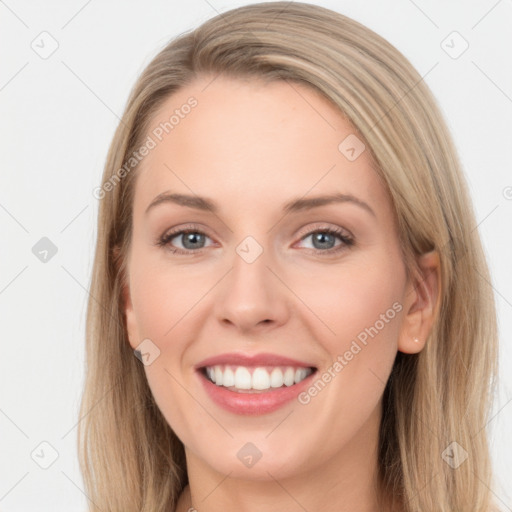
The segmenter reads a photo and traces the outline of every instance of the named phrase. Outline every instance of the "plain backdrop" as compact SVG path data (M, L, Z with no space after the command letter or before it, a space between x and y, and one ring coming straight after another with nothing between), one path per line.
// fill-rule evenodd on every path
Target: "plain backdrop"
M76 441L79 402L84 378L84 337L86 305L95 239L98 203L91 191L100 183L107 150L134 81L151 59L169 40L217 14L251 2L216 0L165 1L77 0L64 2L0 0L0 138L2 145L0 169L0 302L1 324L0 390L0 512L44 511L61 512L86 511L87 502L77 461ZM512 371L512 274L511 270L512 198L512 69L509 58L512 47L512 4L509 0L455 1L396 0L348 1L311 1L340 12L373 29L397 47L419 71L437 99L453 135L472 194L478 225L489 261L499 317L501 375L494 411L489 427L496 482L493 491L504 510L512 510Z

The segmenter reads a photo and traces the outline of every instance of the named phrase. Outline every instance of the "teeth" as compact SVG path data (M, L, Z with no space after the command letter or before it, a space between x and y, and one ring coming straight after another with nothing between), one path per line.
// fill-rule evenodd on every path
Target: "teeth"
M279 367L270 368L266 367L247 368L242 366L234 367L219 365L206 368L207 377L218 386L231 387L241 390L266 390L272 388L278 388L284 386L291 386L300 382L310 375L313 371L309 368Z
M227 387L234 386L235 384L235 375L231 368L227 367L224 372L223 375L223 386Z
M288 367L285 372L284 375L284 383L286 386L290 386L294 384L294 382L295 372L293 368Z
M280 368L274 368L270 376L270 384L272 388L282 387L284 383L283 378L283 374Z
M244 367L238 367L235 372L234 377L235 383L234 381L234 386L239 389L251 389L251 375L248 369ZM217 371L221 371L220 367L216 367L216 375Z
M223 373L220 367L216 366L218 367L215 367L215 380L216 384L220 386L221 385L223 384Z
M299 382L303 380L307 377L307 369L305 368L299 368L295 370L294 381L295 383Z
M252 378L252 389L262 390L270 388L270 376L266 370L262 368L256 368L253 373Z

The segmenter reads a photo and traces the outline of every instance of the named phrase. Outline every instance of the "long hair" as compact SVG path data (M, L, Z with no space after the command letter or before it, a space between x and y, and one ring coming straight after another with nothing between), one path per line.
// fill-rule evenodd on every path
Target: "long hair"
M86 320L86 377L80 411L78 435L79 463L92 511L149 512L172 510L188 480L183 447L154 402L142 365L128 343L122 292L126 277L126 257L131 239L134 186L138 167L125 165L145 140L153 115L168 97L200 76L223 76L306 84L326 97L353 126L365 144L377 172L390 193L398 222L401 250L409 273L415 272L415 256L435 249L440 253L441 273L440 304L436 321L423 350L416 355L398 353L384 393L379 440L379 474L382 485L407 512L491 511L492 476L486 427L496 383L497 367L497 321L487 262L476 227L475 215L457 152L437 104L425 82L406 58L385 39L356 21L322 7L296 2L266 2L237 8L217 16L173 40L156 55L135 83L109 150L101 183L97 238Z

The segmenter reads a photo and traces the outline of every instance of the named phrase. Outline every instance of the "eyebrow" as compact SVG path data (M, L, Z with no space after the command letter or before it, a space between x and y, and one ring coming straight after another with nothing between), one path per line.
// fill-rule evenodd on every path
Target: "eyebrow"
M351 194L333 193L335 194L317 196L308 198L300 198L289 201L283 207L283 213L287 214L314 208L335 203L351 203L360 207L375 217L377 217L373 209L365 202ZM215 202L208 198L192 195L174 193L167 191L155 197L145 211L146 216L150 210L163 203L171 203L186 207L205 211L209 211L215 214L219 213L219 209Z

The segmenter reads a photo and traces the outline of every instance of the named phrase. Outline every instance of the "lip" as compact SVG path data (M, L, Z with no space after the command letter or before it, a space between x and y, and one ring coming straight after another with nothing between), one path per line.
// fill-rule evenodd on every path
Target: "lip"
M252 367L253 366L287 366L311 368L315 368L315 366L310 363L270 353L251 354L233 353L227 353L205 359L195 366L196 370L209 366L222 365L232 365Z
M309 363L285 357L275 354L265 353L253 355L230 353L216 356L206 359L195 366L196 373L209 398L218 406L229 412L241 415L260 415L274 412L289 403L310 385L317 372L316 367ZM250 367L263 366L286 366L314 368L313 373L297 384L256 392L236 392L222 386L218 386L207 379L204 373L204 367L217 365L234 365Z

